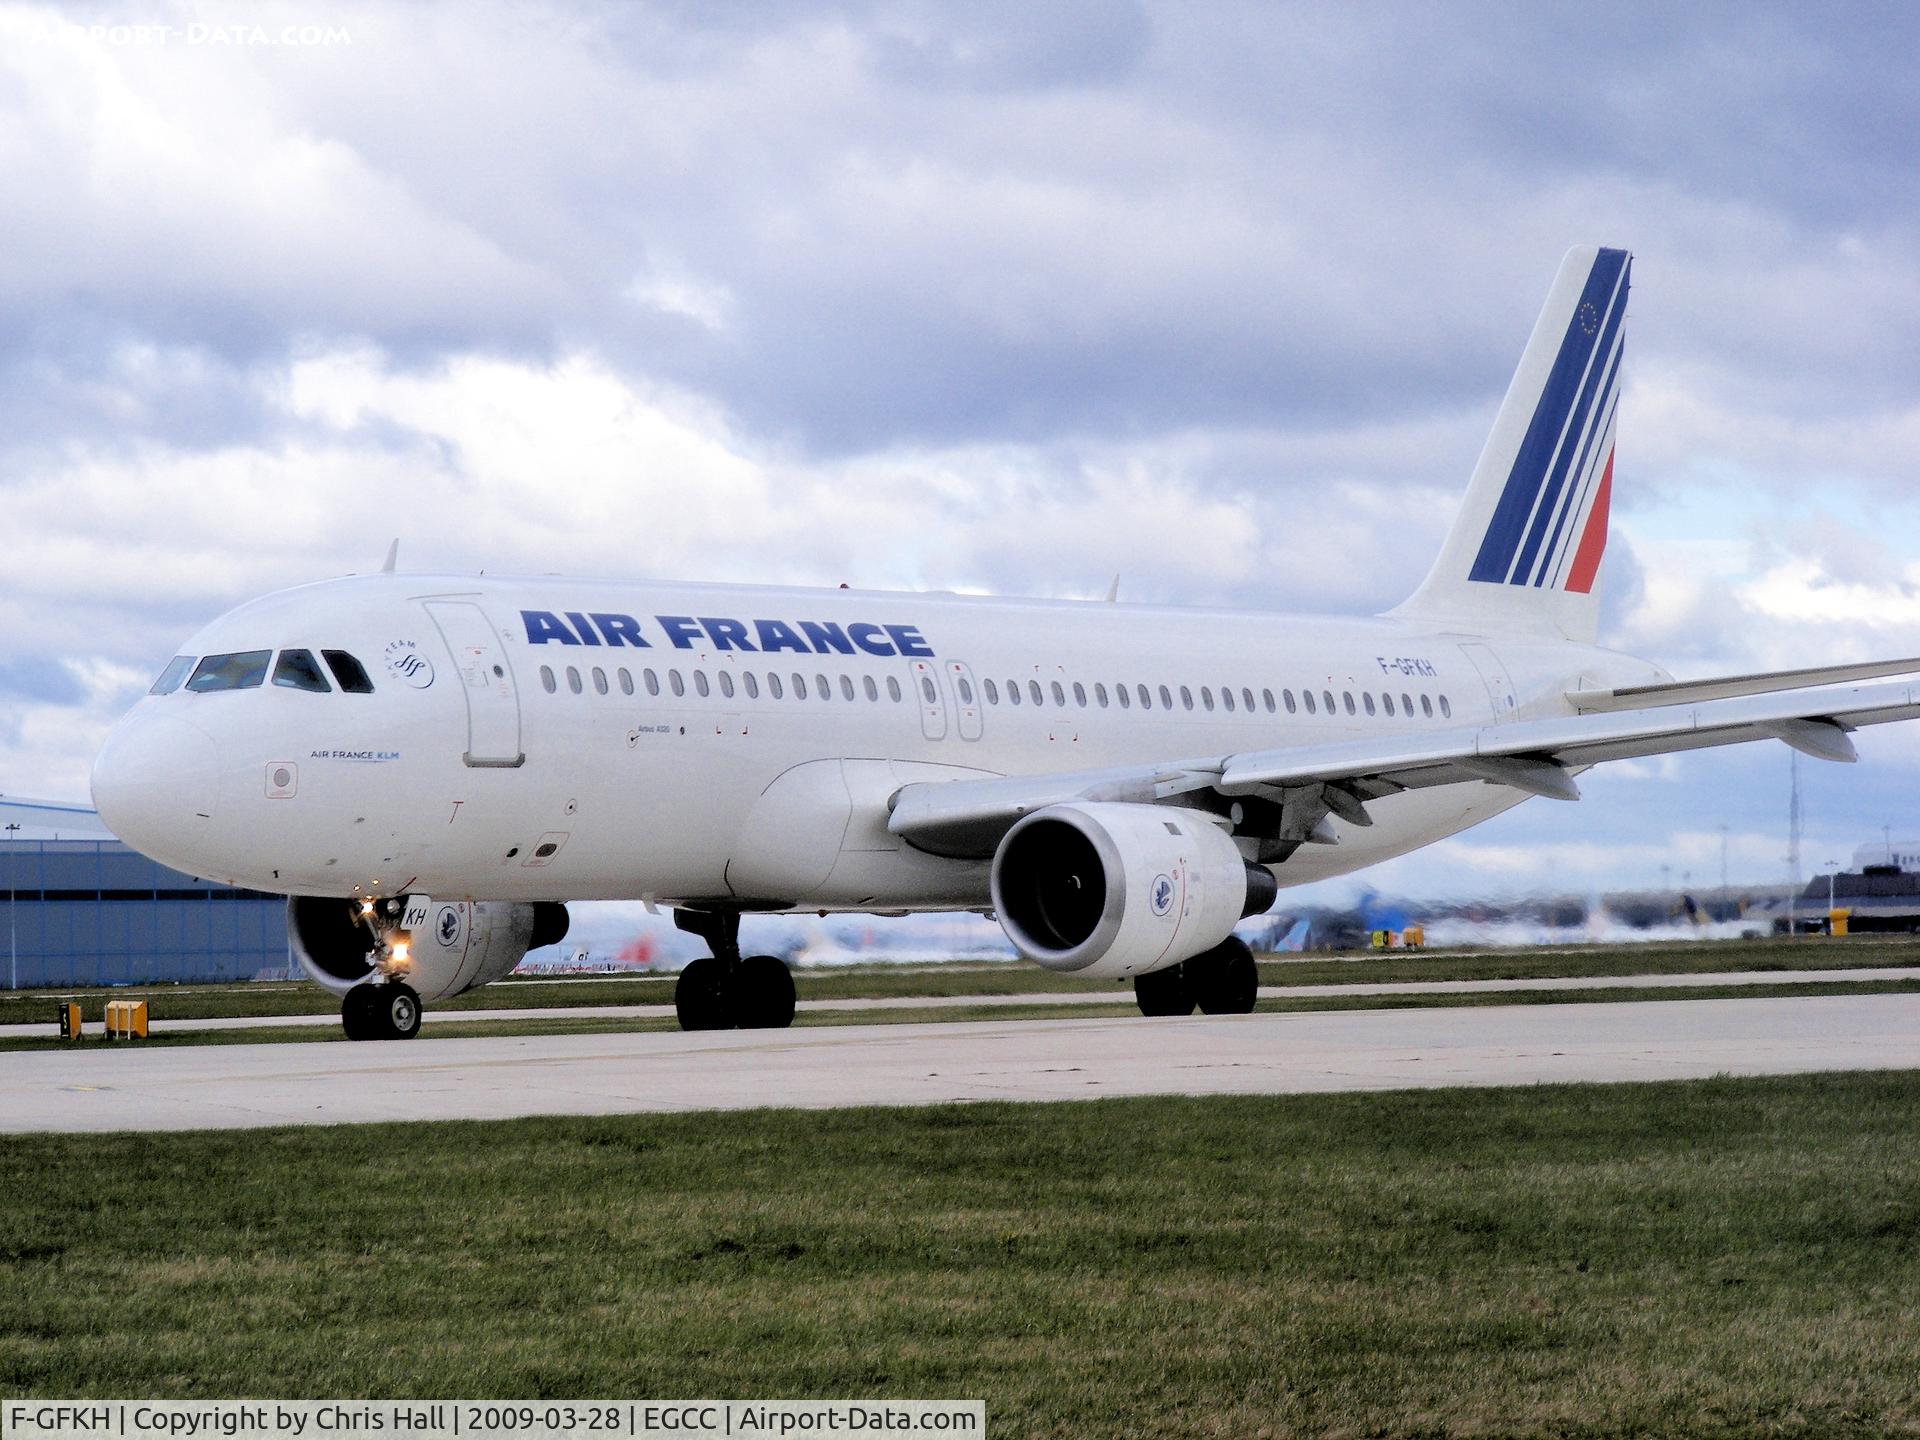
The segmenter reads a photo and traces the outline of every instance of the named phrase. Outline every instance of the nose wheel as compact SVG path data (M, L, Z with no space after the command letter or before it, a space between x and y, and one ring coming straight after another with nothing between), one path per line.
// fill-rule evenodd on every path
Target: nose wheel
M683 1031L789 1028L795 1014L796 992L790 969L779 958L767 955L740 957L738 945L738 913L676 910L676 925L706 940L714 954L692 961L681 973L675 988L675 1011Z
M403 982L379 984L367 983L353 987L345 997L342 1007L343 1028L349 1040L412 1039L418 1034L422 1019L421 1002L416 992Z

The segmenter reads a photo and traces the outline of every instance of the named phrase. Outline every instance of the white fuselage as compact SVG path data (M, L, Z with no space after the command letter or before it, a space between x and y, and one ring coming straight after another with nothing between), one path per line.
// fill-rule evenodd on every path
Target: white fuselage
M499 900L639 899L780 908L896 911L986 907L988 864L921 854L886 830L889 798L913 781L1073 771L1569 713L1565 692L1659 680L1657 666L1590 646L1454 634L1390 619L1350 620L1230 611L861 591L378 574L311 585L247 604L206 627L183 650L191 659L267 651L348 651L372 678L371 694L273 684L149 695L115 729L95 769L95 798L108 825L139 849L189 872L259 889L309 895L403 894ZM1411 791L1371 803L1371 828L1332 822L1339 843L1305 845L1274 868L1283 886L1346 873L1446 837L1515 805L1521 792L1483 783Z

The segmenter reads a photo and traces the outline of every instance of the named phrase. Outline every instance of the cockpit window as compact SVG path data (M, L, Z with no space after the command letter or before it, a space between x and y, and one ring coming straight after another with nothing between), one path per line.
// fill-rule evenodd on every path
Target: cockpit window
M323 650L322 654L335 677L342 692L352 694L367 694L373 692L374 687L361 663L349 653L338 650Z
M208 656L201 660L185 686L190 692L203 693L215 691L255 688L263 684L272 655L270 649Z
M157 696L170 694L177 691L194 666L195 656L177 656L172 659L151 687L149 694Z
M332 689L311 652L304 649L282 651L274 670L272 680L275 686L319 693L331 693Z

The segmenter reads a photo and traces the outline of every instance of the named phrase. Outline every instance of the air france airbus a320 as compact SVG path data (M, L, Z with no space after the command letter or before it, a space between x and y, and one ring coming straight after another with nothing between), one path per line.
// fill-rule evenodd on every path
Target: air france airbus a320
M528 951L564 936L568 900L637 899L667 907L713 951L682 972L676 1006L686 1029L786 1026L794 1014L793 980L777 958L740 954L742 917L783 911L991 911L1022 956L1085 977L1129 977L1147 1015L1247 1012L1255 1001L1255 967L1234 926L1271 905L1278 889L1356 870L1458 833L1532 796L1576 799L1575 774L1609 760L1772 738L1824 759L1853 759L1852 728L1920 716L1920 687L1867 681L1920 669L1914 659L1675 683L1659 666L1594 645L1610 501L1630 256L1619 249L1578 248L1565 258L1436 563L1410 599L1384 617L1358 619L885 592L379 573L291 589L242 606L197 633L110 736L92 771L94 801L114 833L174 868L288 896L291 945L310 978L342 996L345 1028L356 1039L414 1035L422 1005L504 977Z

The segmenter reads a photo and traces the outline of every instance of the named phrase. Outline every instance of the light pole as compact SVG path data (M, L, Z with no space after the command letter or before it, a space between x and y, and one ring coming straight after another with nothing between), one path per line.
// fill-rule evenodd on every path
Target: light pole
M21 826L13 821L4 826L9 841L7 859L9 882L9 936L10 944L9 989L17 991L17 945L15 855L12 849L12 843Z
M1828 879L1829 897L1829 917L1835 906L1835 882L1837 867L1839 863L1837 860L1830 860L1825 863L1829 871Z

